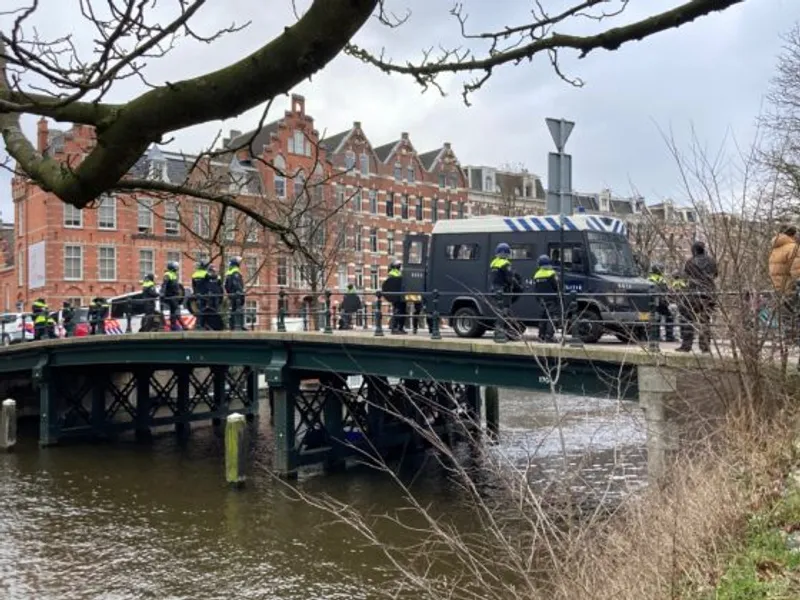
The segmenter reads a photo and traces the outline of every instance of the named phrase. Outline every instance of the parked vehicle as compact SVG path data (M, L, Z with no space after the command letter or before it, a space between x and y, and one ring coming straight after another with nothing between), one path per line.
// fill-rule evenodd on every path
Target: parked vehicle
M1 342L3 346L19 343L24 339L33 340L34 336L32 318L30 314L20 313L5 313L0 316L0 332ZM25 319L23 321L23 315L25 315Z
M459 337L479 337L494 326L496 311L489 293L489 265L498 242L510 244L513 267L522 278L525 293L531 293L539 255L548 255L561 276L565 293L578 292L577 310L570 310L566 320L580 319L579 336L587 343L597 342L604 333L611 333L625 341L645 338L649 306L650 283L642 277L626 236L626 225L618 219L593 215L578 214L564 217L562 226L560 216L490 217L438 221L430 234L409 235L403 243L404 288L408 293L440 290L439 312L448 317L451 326ZM527 326L534 326L541 314L540 302L532 295L522 295L513 305L513 316Z

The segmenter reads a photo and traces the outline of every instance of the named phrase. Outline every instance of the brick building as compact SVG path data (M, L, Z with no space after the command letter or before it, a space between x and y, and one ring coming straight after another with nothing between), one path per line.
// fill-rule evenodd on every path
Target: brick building
M129 176L232 193L239 203L296 232L295 240L308 250L305 255L289 252L276 235L263 229L239 210L224 210L218 204L185 197L165 197L141 192L103 196L92 209L75 210L19 174L11 181L15 211L15 229L12 241L14 268L0 272L4 309L29 308L31 300L43 295L53 306L67 299L84 305L97 295L108 297L138 290L142 276L151 272L159 278L168 260L181 264L181 280L186 284L197 259L210 258L218 262L232 255L242 255L250 292L247 310L251 313L275 313L275 295L280 288L297 291L343 288L349 280L365 291L375 289L386 274L388 258L400 254L406 233L429 231L436 219L463 218L469 214L465 177L450 143L427 152L417 152L407 132L388 144L373 146L359 123L338 134L320 140L312 117L306 114L304 97L294 95L283 117L249 133L232 132L212 159L189 157L152 147L133 168ZM44 119L37 126L38 151L62 161L78 161L95 141L93 128L77 125L65 131L50 128ZM301 296L292 294L292 303L297 304Z

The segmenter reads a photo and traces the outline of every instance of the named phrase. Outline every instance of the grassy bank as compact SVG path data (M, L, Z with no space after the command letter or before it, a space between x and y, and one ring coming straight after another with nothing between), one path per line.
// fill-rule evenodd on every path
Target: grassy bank
M715 588L702 596L709 599L722 600L779 599L800 599L800 488L799 471L794 471L788 479L783 493L773 501L757 510L749 519L739 547L734 549Z

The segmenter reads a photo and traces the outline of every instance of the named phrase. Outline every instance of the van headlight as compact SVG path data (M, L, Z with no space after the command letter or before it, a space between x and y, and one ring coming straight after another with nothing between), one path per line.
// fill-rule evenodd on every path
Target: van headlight
M606 294L605 297L606 302L612 307L628 307L628 297L624 294Z

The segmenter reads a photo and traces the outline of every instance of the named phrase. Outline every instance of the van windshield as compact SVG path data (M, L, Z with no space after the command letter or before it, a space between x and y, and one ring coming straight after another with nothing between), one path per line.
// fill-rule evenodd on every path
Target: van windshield
M630 245L624 237L618 235L594 232L587 232L592 271L597 274L609 275L625 277L634 277L640 274L639 269L635 262Z

